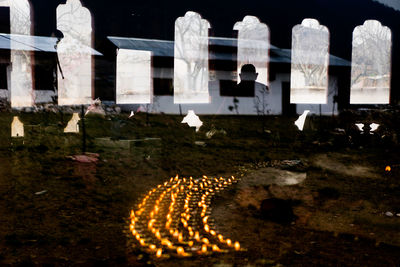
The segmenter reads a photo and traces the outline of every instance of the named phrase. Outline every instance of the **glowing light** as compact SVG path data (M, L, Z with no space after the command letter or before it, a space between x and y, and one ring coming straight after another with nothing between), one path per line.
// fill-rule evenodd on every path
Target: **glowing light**
M159 258L162 256L162 252L163 252L161 248L159 248L156 253L156 257Z
M234 245L234 247L236 251L240 250L240 246L239 242L235 242Z
M370 132L372 132L376 131L379 127L380 125L375 123L371 123L373 124L370 124L370 128L371 128Z
M362 123L359 123L355 124L360 131L363 131L364 124Z
M391 167L390 166L386 166L385 170L386 172L390 172L391 171Z
M193 247L195 242L201 243L201 253L207 252L207 247L210 247L209 251L218 252L222 251L216 244L212 244L207 237L217 238L222 245L229 246L233 249L237 250L238 242L233 245L231 240L224 241L223 235L218 234L208 223L210 217L205 215L209 207L212 194L206 188L207 192L196 192L195 187L192 188L182 181L185 179L177 176L165 184L161 184L149 191L138 206L138 210L130 210L130 223L129 228L133 235L141 246L146 247L148 250L157 251L160 257L164 252L157 249L156 243L161 241L161 245L183 257L191 255L185 252L185 247ZM225 187L220 186L228 180L221 178L204 178L202 184L210 186L212 188L219 188L223 191ZM204 235L194 230L199 226L195 223L200 217L204 228ZM175 239L170 241L160 234L166 231ZM179 224L188 230L181 231ZM165 228L156 229L161 223ZM153 194L157 196L154 199L149 197ZM170 197L164 198L170 191ZM148 236L149 232L153 233L153 236ZM191 202L192 195L195 199ZM165 225L162 221L163 217L165 221ZM199 184L197 180L193 182ZM168 205L165 201L170 201ZM197 247L192 249L198 250ZM201 213L199 218L199 210ZM168 228L172 225L172 229ZM190 181L186 180L187 184Z
M220 251L220 249L217 245L213 245L212 248L213 251Z
M200 241L199 231L198 233L196 230L195 235L194 237L196 241Z
M178 247L177 250L177 254L179 255L183 255L184 253L184 249L182 247Z

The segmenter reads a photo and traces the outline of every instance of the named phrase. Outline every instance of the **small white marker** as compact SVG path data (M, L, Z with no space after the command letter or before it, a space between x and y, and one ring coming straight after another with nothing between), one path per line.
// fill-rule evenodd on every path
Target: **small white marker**
M194 112L193 110L189 110L187 115L184 118L181 123L186 123L191 127L196 127L196 132L198 131L203 124L203 123L199 118Z
M297 126L300 131L302 131L304 126L307 115L310 111L311 110L305 110L302 115L300 115L298 119L295 121L295 125Z

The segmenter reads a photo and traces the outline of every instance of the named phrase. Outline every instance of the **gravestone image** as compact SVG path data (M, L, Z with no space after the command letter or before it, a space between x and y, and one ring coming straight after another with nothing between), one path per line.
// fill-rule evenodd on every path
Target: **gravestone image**
M329 32L326 26L320 25L318 21L314 19L304 19L301 25L294 26L292 32L291 79L291 89L290 102L300 104L327 104L328 75L329 55Z
M208 61L209 57L208 44L208 32L210 25L208 21L204 19L197 13L188 11L184 17L180 17L176 20L175 25L174 63L174 103L178 104L191 103L210 103L210 98L208 89L209 73Z

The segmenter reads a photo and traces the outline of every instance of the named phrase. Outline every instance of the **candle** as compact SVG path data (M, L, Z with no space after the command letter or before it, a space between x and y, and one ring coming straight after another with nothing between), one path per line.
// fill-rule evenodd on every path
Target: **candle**
M156 253L156 257L159 258L160 258L162 254L162 250L163 249L159 248Z

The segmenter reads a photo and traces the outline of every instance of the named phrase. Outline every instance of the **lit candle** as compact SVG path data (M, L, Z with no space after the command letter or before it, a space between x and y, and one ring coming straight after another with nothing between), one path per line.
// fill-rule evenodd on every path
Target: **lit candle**
M223 242L223 237L220 233L218 236L219 241L222 242Z
M207 251L207 246L204 244L203 243L201 250L201 252L206 253Z
M157 239L161 239L161 236L159 231L156 231L155 235Z
M180 255L184 255L184 249L182 247L178 247L177 250L177 254Z
M178 241L181 242L183 241L183 237L181 233L180 233L178 237Z
M199 241L200 240L199 231L198 233L196 230L195 235L194 237L196 241Z
M160 258L162 254L162 250L163 249L159 248L156 253L156 257L159 258Z
M234 245L234 247L236 251L240 250L240 246L239 242L235 242Z
M213 245L212 248L213 251L220 251L219 247L217 245Z

